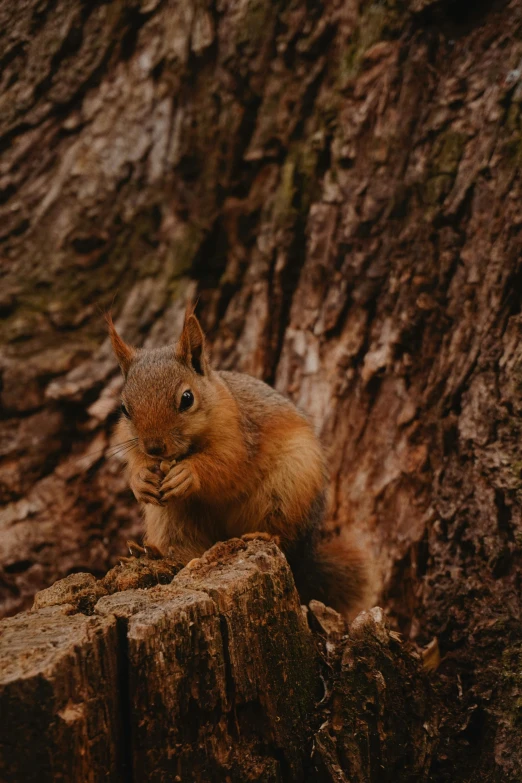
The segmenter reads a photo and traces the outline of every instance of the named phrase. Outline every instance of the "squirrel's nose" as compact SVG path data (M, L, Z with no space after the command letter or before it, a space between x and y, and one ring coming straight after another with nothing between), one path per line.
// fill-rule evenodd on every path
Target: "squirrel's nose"
M166 447L164 441L156 439L145 439L144 442L144 446L147 453L152 456L160 456L164 455Z

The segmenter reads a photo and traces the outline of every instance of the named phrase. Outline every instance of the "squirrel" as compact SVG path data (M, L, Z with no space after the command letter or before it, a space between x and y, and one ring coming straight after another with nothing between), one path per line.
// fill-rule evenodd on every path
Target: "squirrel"
M287 557L302 602L318 599L350 618L362 607L369 581L364 555L346 533L330 532L325 527L327 477L323 450L306 416L288 399L263 382L246 374L212 369L208 361L204 333L192 309L188 309L178 344L154 349L137 349L125 343L117 332L110 314L107 319L112 346L124 377L120 418L116 434L128 447L126 457L130 488L143 506L146 526L145 544L163 556L172 549L184 565L203 554L213 544L233 537L274 539Z

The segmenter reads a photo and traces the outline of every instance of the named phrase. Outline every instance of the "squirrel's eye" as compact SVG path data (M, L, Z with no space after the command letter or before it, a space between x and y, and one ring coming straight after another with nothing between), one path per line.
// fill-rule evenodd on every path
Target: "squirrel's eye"
M130 418L130 416L129 412L124 403L121 403L121 411L126 418Z
M187 390L182 393L179 410L182 411L189 409L192 405L194 401L194 394L189 390Z

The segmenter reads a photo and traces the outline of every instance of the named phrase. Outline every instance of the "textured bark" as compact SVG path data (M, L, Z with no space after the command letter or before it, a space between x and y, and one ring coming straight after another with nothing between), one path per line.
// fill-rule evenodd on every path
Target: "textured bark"
M116 622L114 617L103 618L89 617L79 614L65 617L58 607L48 607L34 615L23 614L3 622L0 633L0 699L2 719L0 733L0 780L5 781L90 781L115 778L121 767L121 721L119 708Z
M522 9L519 2L273 2L247 0L93 3L0 0L0 138L3 152L0 173L2 432L0 455L2 597L7 614L28 606L35 590L79 569L101 575L124 551L124 539L139 532L138 512L125 485L118 456L108 458L120 382L103 330L100 311L112 304L127 340L152 346L176 338L185 301L197 295L216 366L244 370L273 382L312 415L330 456L333 524L352 524L375 562L375 591L405 635L423 645L437 636L442 658L437 677L448 707L439 757L431 771L437 780L517 780L522 763L519 738L522 640L520 618L522 349L520 219Z
M146 589L130 588L99 598L105 587L86 575L69 578L38 595L34 610L0 622L0 710L0 770L5 783L24 781L177 781L288 783L339 781L334 768L354 781L425 779L424 769L436 746L437 717L433 711L434 698L418 661L386 626L380 609L359 616L348 638L342 617L315 601L308 615L315 634L309 628L285 558L273 544L235 540L213 547L203 558L175 576L171 583ZM154 573L155 563L147 560L124 566L130 585L137 571ZM80 581L84 597L90 592L93 601L76 604ZM401 720L406 737L396 735L395 724ZM383 766L394 773L385 779L380 772Z
M342 630L338 627L332 632L333 611L312 603L313 620L323 626L325 614L329 613L326 635L327 659L333 672L330 695L324 721L314 737L311 779L356 783L406 781L432 780L430 769L439 739L440 705L432 690L427 687L418 656L414 657L404 646L400 635L386 627L382 610L377 607L362 613L351 624L348 636L337 637Z

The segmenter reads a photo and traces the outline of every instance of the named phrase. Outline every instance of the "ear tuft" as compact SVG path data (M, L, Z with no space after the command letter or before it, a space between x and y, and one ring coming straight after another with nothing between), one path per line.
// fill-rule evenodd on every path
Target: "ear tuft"
M125 343L116 330L113 322L111 313L107 313L105 317L107 324L113 350L124 376L126 376L129 370L131 364L136 355L136 350L132 347Z
M182 333L177 345L176 355L179 360L190 366L200 375L206 375L209 371L209 366L206 352L205 337L198 320L194 314L191 307L186 313L184 325Z

